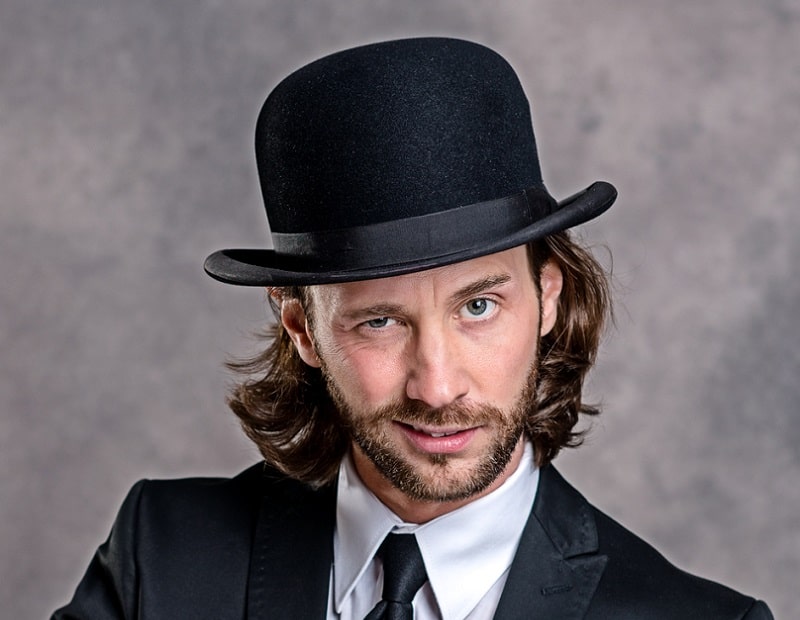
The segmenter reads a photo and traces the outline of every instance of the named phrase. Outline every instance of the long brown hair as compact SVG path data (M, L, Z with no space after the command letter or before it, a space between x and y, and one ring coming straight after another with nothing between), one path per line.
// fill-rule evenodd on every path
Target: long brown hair
M228 404L239 419L246 434L257 446L265 460L291 477L318 486L331 482L349 445L349 434L328 392L320 370L306 365L299 356L287 332L278 320L259 336L270 343L262 352L249 359L228 361L228 367L244 378L230 390ZM575 430L580 414L592 416L599 414L599 408L582 402L583 380L594 363L603 328L610 313L609 283L606 273L590 252L576 244L567 231L527 244L537 288L542 267L550 259L562 270L563 288L559 298L556 325L542 338L534 408L529 414L525 430L533 445L537 465L541 467L550 462L562 448L581 445L586 430ZM302 287L287 287L281 291L282 296L296 298L308 309L306 294ZM279 310L271 298L270 302L277 319Z

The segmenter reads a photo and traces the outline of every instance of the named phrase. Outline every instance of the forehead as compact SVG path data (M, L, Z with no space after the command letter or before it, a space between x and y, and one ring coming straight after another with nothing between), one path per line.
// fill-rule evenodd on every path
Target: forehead
M335 305L347 303L371 302L380 299L389 300L408 295L427 293L437 298L443 298L464 287L489 278L499 277L507 279L509 283L526 284L533 283L532 270L526 247L520 246L505 251L419 272L384 278L353 282L310 286L309 291L314 304Z

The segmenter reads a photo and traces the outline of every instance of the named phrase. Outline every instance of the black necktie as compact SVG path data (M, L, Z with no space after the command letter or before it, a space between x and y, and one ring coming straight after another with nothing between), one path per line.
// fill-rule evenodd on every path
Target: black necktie
M414 535L410 534L388 534L377 553L383 562L384 578L382 600L371 610L364 620L413 620L412 600L419 589L428 579L422 557Z

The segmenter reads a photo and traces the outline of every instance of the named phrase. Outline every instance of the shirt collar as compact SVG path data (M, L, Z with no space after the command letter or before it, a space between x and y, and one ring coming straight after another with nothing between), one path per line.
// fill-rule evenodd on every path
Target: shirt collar
M334 543L334 600L337 611L367 569L385 536L392 530L416 533L430 583L444 620L466 616L510 566L533 503L538 482L538 471L534 465L532 447L526 442L522 460L513 474L497 489L491 493L422 525L405 523L390 510L365 487L348 456L340 467L337 500L337 522Z

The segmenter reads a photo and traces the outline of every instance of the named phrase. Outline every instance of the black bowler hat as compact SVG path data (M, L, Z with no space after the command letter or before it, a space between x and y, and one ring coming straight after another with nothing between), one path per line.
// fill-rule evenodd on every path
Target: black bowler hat
M542 181L528 102L512 67L494 51L475 43L447 38L418 38L377 43L339 52L313 62L288 76L268 96L255 127L257 164L274 249L234 249L218 251L207 258L204 269L214 278L230 284L261 286L319 284L386 277L445 265L508 249L590 220L609 208L617 196L614 187L601 181L558 203L549 195Z

